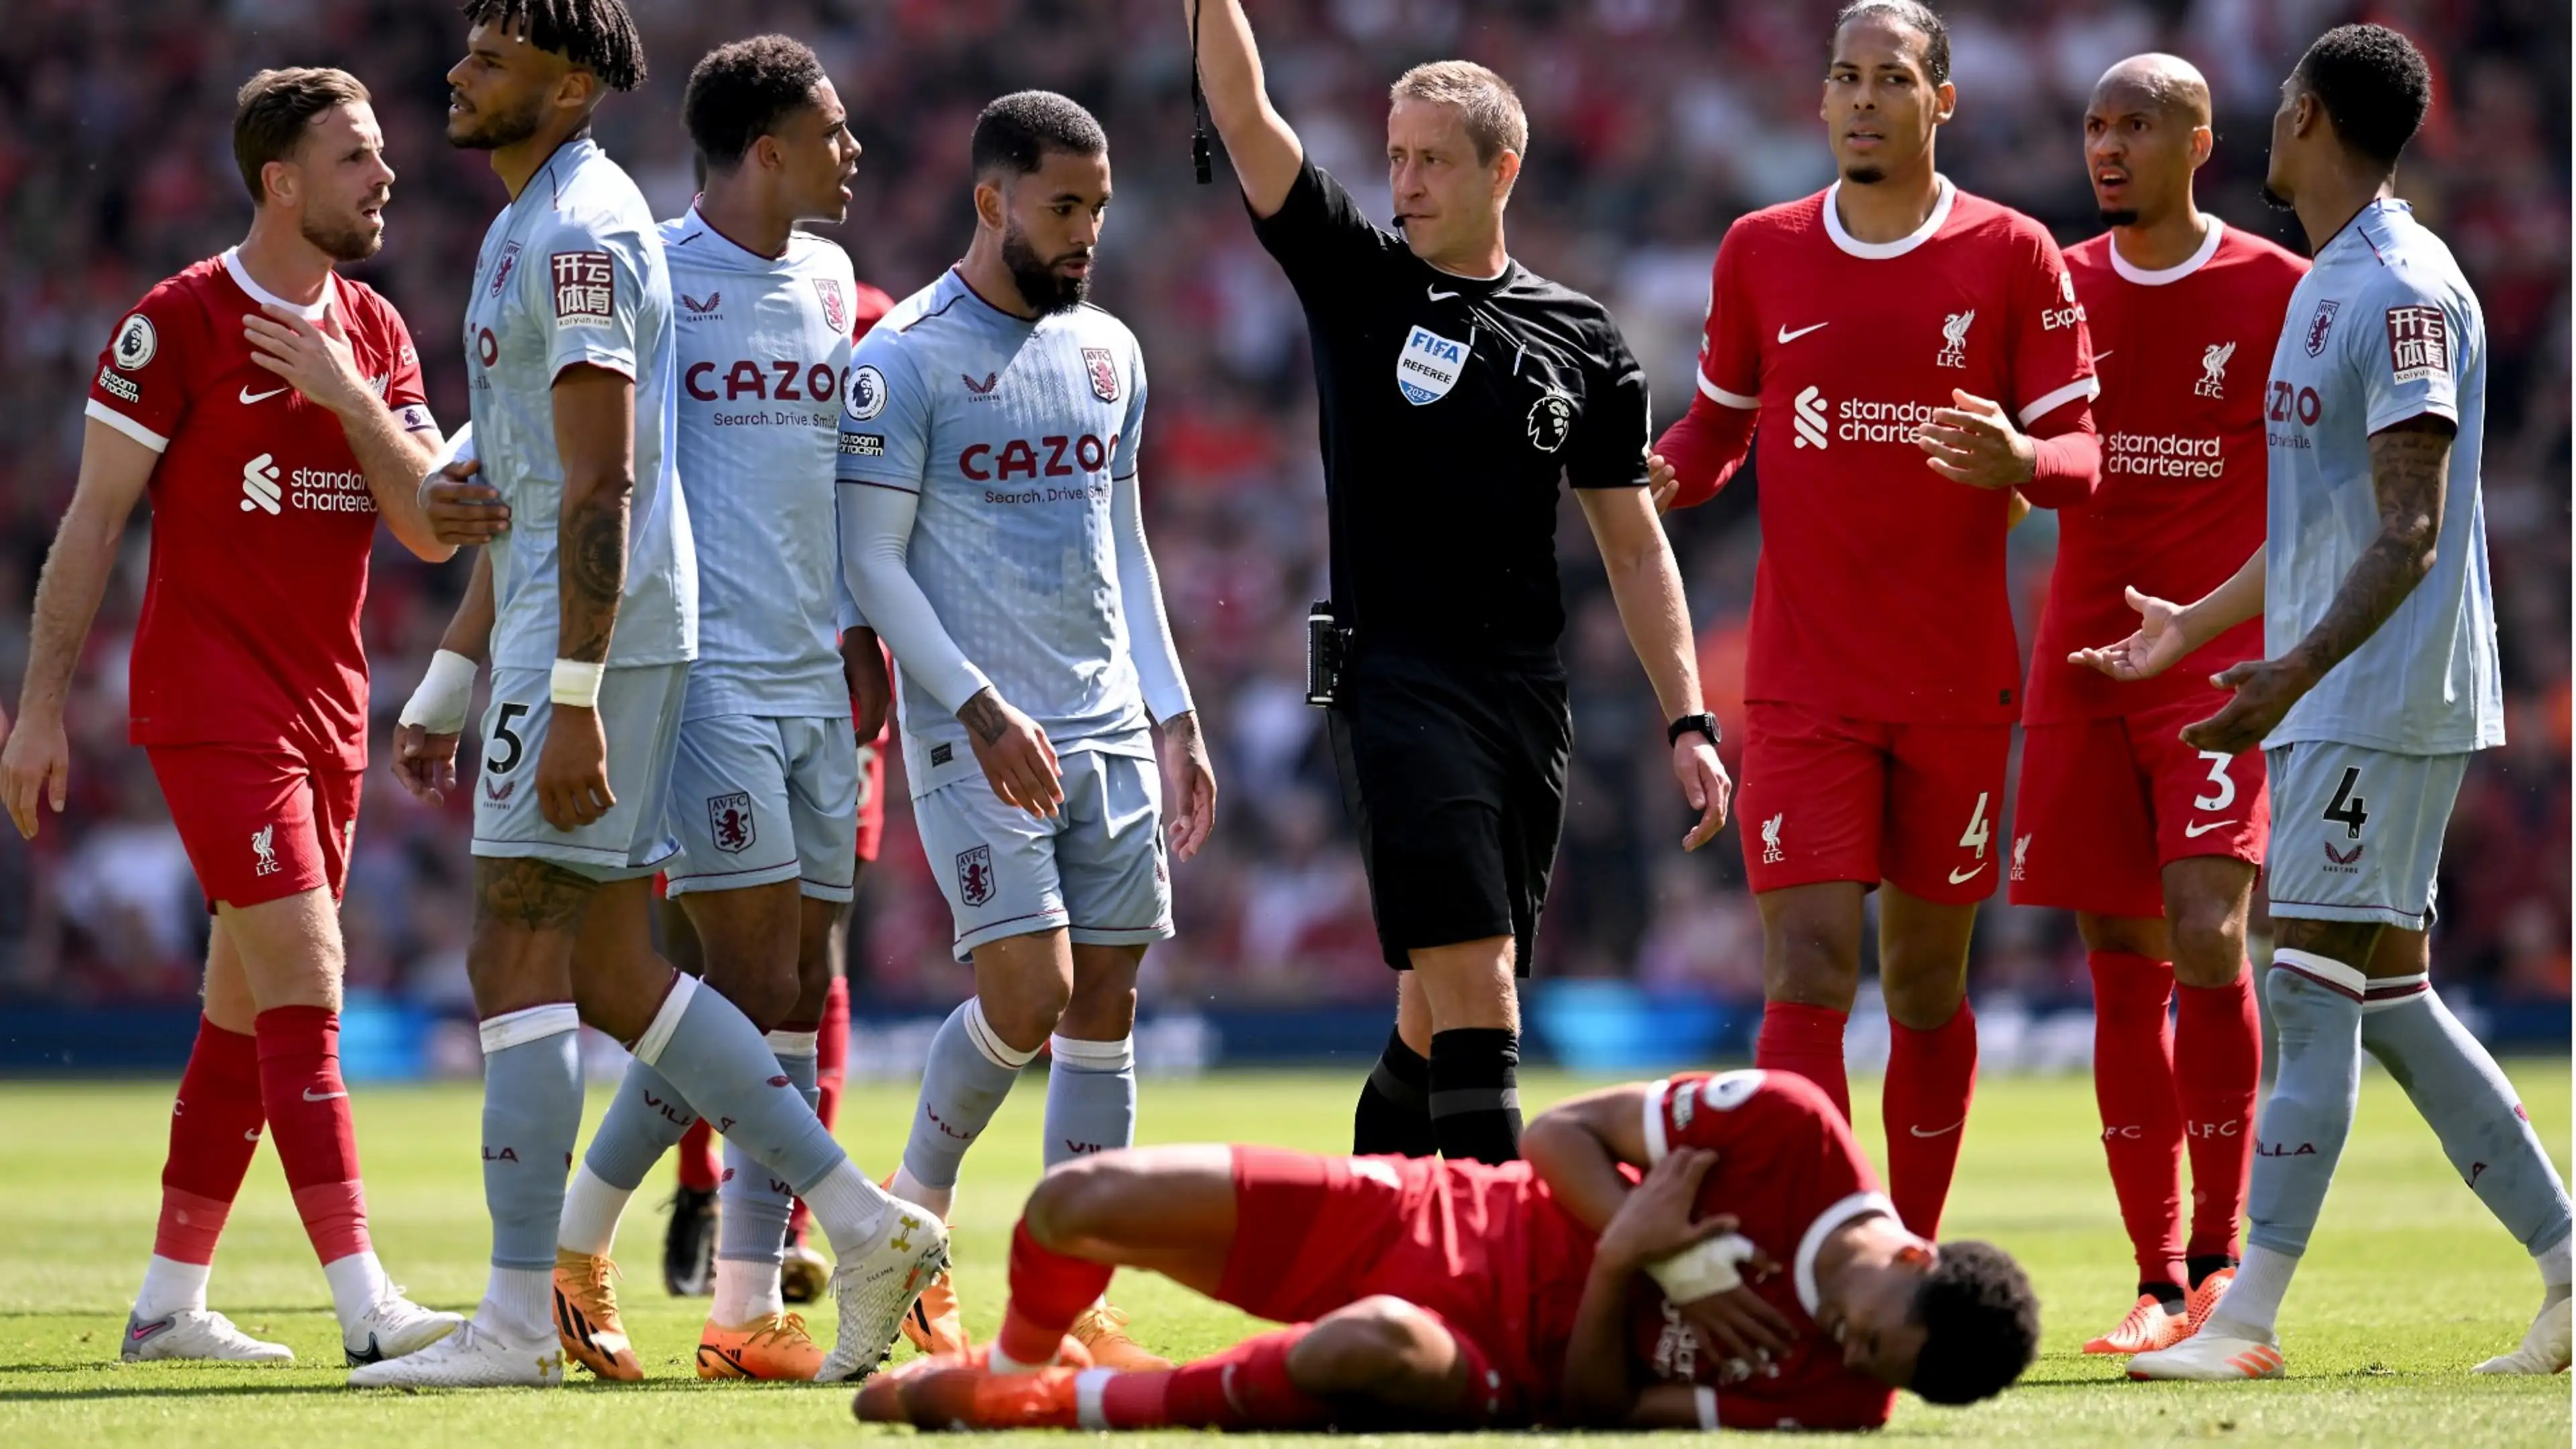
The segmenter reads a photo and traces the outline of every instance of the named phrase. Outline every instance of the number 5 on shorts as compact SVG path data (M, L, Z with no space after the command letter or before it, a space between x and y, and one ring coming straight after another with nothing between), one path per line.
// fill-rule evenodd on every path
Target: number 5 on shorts
M528 713L530 705L515 703L503 703L500 708L494 727L493 739L506 745L506 753L496 758L487 754L484 767L490 774L503 775L510 773L522 759L524 747L523 739L511 727L515 719Z

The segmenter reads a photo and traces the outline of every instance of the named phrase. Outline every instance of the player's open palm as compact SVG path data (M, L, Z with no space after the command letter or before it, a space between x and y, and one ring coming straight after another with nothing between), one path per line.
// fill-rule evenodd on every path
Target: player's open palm
M1733 783L1714 747L1702 734L1686 733L1673 746L1673 768L1685 799L1691 808L1700 812L1700 818L1683 840L1686 852L1698 849L1717 834L1727 821Z
M1171 855L1180 862L1192 859L1211 834L1218 788L1210 756L1195 712L1185 712L1164 721L1162 758Z
M2164 672L2190 652L2191 646L2180 623L2181 607L2169 601L2145 595L2132 586L2125 591L2128 604L2141 616L2140 628L2128 637L2110 646L2073 651L2068 662L2089 667L2120 681L2136 681L2151 678Z
M455 764L460 735L455 733L435 734L419 723L399 725L395 735L395 757L391 769L398 783L414 797L434 806L442 804L456 782Z
M957 715L967 728L970 746L997 798L1042 819L1055 816L1063 798L1059 760L1041 725L1004 701L989 685L972 697Z
M459 547L483 545L507 530L511 514L498 489L475 479L480 470L479 459L468 458L450 462L423 480L418 499L437 543Z
M253 362L295 387L306 399L339 415L376 404L375 394L361 373L336 307L326 307L318 325L295 311L270 303L242 319Z
M616 802L610 787L604 731L597 710L556 704L537 763L536 783L542 815L553 828L569 832L588 825L603 817Z
M70 759L67 736L59 717L44 718L32 711L22 716L0 747L0 795L4 795L9 816L22 838L33 839L38 832L40 798L58 815L66 806Z

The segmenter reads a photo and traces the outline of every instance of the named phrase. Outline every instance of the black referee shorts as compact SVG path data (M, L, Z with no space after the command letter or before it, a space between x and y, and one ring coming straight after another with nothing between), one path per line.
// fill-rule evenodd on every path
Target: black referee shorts
M1394 970L1410 969L1409 951L1507 935L1515 938L1515 974L1526 977L1563 823L1571 725L1563 669L1483 664L1371 652L1355 659L1345 676L1343 701L1330 712L1331 737L1345 800L1356 824L1384 958Z

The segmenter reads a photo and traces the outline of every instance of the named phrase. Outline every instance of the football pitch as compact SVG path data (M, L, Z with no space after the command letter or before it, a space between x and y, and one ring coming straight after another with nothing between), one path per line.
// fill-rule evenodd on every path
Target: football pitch
M115 1357L127 1305L151 1241L171 1087L155 1084L0 1084L0 1119L10 1123L0 1195L0 1444L127 1445L755 1445L770 1449L906 1431L856 1427L845 1387L699 1383L690 1366L704 1301L667 1298L658 1271L666 1166L637 1198L619 1242L628 1323L650 1378L640 1385L597 1385L576 1371L567 1390L430 1394L347 1391L327 1296L269 1150L263 1147L218 1256L211 1302L253 1333L292 1345L296 1366L120 1365ZM2289 1381L2221 1386L2129 1384L2115 1359L2085 1357L2079 1344L2120 1317L2135 1290L2098 1146L2089 1083L2078 1077L1994 1080L1981 1085L1946 1230L1997 1240L2029 1266L2046 1306L2044 1354L2017 1390L1971 1410L1941 1410L1905 1397L1888 1433L1901 1437L2095 1444L2140 1440L2483 1446L2569 1443L2570 1380L2481 1379L2467 1366L2516 1344L2538 1300L2534 1270L2459 1181L2396 1087L2371 1069L2359 1122L2284 1319ZM473 1087L360 1088L356 1100L377 1246L392 1273L424 1303L467 1310L481 1295L488 1236L473 1145L479 1096ZM1357 1071L1335 1075L1231 1075L1143 1083L1143 1138L1148 1141L1247 1139L1326 1150L1345 1144ZM1042 1080L1025 1081L968 1163L958 1202L958 1279L970 1331L987 1336L999 1322L1008 1229L1035 1173ZM1175 1357L1210 1351L1244 1334L1251 1321L1140 1274L1112 1285L1140 1342ZM864 1168L881 1174L896 1161L912 1100L906 1085L856 1085L839 1130ZM2559 1061L2507 1063L2563 1173L2570 1127L2570 1069ZM1523 1083L1531 1112L1581 1084L1544 1074ZM1876 1147L1876 1083L1855 1083L1863 1142ZM830 1342L829 1306L813 1314L816 1338Z

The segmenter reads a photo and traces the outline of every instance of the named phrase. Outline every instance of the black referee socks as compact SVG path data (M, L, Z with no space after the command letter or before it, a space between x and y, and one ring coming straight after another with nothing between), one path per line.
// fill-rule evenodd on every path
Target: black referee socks
M1433 1037L1429 1068L1431 1130L1442 1157L1497 1164L1518 1159L1522 1121L1517 1092L1518 1033L1498 1028L1468 1028L1437 1032Z
M1353 1154L1428 1157L1439 1151L1430 1116L1431 1063L1410 1048L1392 1028L1382 1054L1362 1090L1354 1116Z

